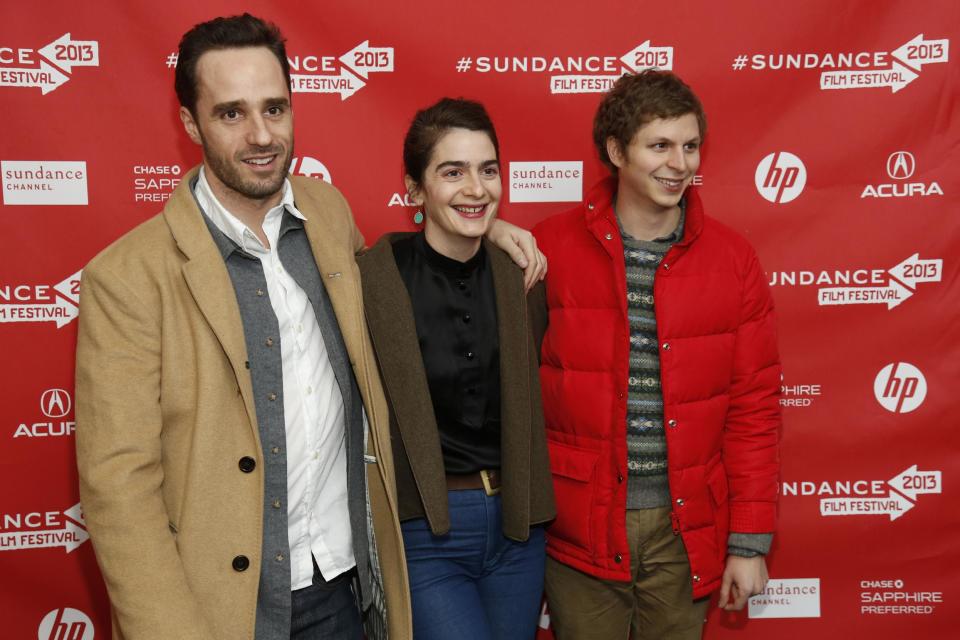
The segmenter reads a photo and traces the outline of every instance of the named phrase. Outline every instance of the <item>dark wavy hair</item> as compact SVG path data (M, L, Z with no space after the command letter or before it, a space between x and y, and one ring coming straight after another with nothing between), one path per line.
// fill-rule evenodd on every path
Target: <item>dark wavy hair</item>
M175 76L175 88L180 104L196 116L195 109L197 99L196 66L200 57L208 51L234 48L265 47L275 55L280 64L288 87L290 83L290 71L285 49L285 40L277 26L247 13L240 15L216 18L196 25L184 34L179 44L179 50Z
M690 87L670 71L647 70L635 75L629 74L621 77L603 98L596 112L593 128L593 140L601 160L616 174L618 169L612 162L607 151L607 140L613 137L622 149L626 149L638 129L656 119L670 119L693 113L697 118L701 140L705 136L707 127L706 117L701 103Z

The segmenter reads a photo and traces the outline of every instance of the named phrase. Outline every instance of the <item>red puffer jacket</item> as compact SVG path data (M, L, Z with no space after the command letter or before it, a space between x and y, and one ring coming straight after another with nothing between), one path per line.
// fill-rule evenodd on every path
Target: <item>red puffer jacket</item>
M719 586L726 555L728 532L763 533L774 532L778 491L780 414L779 401L780 369L771 296L754 250L740 235L713 219L706 218L696 191L687 189L684 236L665 256L656 275L654 289L674 529L682 535L690 560L694 598L704 597ZM625 521L627 487L626 414L629 344L623 247L611 201L617 183L611 178L595 187L582 206L541 222L533 231L550 264L546 281L549 322L542 349L541 382L558 517L548 530L548 553L557 560L601 579L630 580Z

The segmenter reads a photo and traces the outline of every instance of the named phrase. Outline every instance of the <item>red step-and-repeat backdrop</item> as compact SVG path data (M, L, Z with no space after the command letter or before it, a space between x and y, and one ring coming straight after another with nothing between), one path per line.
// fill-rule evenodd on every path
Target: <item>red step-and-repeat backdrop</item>
M956 479L960 474L960 280L960 119L958 115L960 4L954 0L914 2L617 2L370 2L280 3L103 1L92 3L55 1L5 4L0 9L0 171L3 205L0 215L0 385L0 638L84 640L109 637L109 607L79 505L74 455L73 372L77 309L84 264L111 241L156 212L200 154L181 129L172 83L179 36L198 21L248 10L277 22L288 38L296 119L295 173L330 181L345 193L370 244L384 231L414 227L402 186L401 141L413 112L446 94L483 100L499 128L504 172L504 217L525 227L572 205L605 173L591 146L591 118L602 92L621 74L655 66L676 71L698 91L709 116L709 131L698 182L708 212L744 233L758 249L777 303L783 368L782 517L769 562L771 585L739 615L711 611L707 638L954 638L960 631L960 523Z

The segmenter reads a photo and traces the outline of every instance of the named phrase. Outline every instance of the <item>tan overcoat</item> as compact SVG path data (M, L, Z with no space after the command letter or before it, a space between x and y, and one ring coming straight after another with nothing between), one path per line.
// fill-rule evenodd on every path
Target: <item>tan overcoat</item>
M195 168L183 180L161 213L128 233L95 257L83 271L76 373L76 437L81 499L88 528L112 604L114 638L132 640L253 639L260 563L263 497L262 456L240 312L228 272L189 188ZM406 639L412 636L406 568L397 516L396 491L386 403L364 317L360 278L353 256L365 243L340 192L322 181L291 176L296 205L307 218L304 227L339 324L370 422L367 473L370 499L387 604L390 639ZM252 473L243 472L237 462L247 456L258 463ZM250 567L238 572L234 561L239 555L248 558Z

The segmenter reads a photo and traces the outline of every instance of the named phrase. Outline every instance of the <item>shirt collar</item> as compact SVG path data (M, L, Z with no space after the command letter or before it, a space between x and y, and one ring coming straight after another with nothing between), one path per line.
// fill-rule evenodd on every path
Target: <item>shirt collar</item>
M214 225L220 231L243 251L255 255L268 253L268 251L250 228L222 205L213 193L205 176L205 166L201 166L194 189L194 193L201 210ZM290 180L285 179L280 203L268 211L264 219L263 228L272 247L276 246L285 212L302 221L307 219L295 206Z

